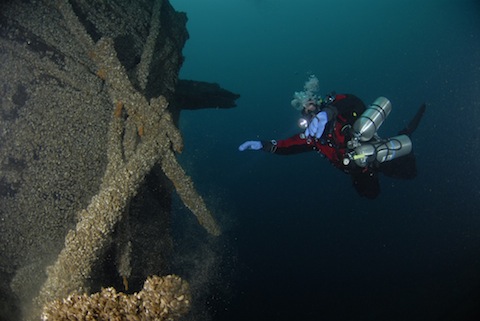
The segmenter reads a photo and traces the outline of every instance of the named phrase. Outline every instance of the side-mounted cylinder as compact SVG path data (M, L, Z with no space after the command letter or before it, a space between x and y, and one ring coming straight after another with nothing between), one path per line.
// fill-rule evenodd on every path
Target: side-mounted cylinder
M354 136L358 138L362 142L368 141L372 139L384 121L388 116L392 109L392 105L388 99L384 97L378 97L364 112L355 122L353 125Z
M354 154L353 159L357 166L364 167L373 162L383 163L409 154L412 150L412 143L410 138L406 135L401 135L372 143L366 143L359 146L354 149Z

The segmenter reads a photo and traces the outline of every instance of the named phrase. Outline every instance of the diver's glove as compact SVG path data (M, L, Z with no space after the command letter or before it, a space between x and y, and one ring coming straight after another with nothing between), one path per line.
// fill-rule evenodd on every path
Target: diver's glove
M261 141L247 141L245 142L238 147L239 151L244 151L248 149L251 150L259 150L263 148L263 145Z
M312 136L310 137L320 138L322 135L325 128L325 126L328 121L328 117L326 111L321 111L323 112L320 112L312 119L305 132L305 136L307 137Z

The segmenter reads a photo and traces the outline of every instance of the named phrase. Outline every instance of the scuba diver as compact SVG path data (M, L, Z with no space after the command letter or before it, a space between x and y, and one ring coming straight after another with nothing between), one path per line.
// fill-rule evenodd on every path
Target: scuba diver
M299 126L305 131L285 140L255 141L247 141L239 146L239 151L252 150L260 150L281 155L287 155L310 151L317 151L325 157L337 168L351 176L353 185L358 194L369 199L374 199L380 194L380 188L378 176L380 172L389 177L404 179L412 179L417 175L415 158L412 148L411 136L417 127L427 107L423 103L407 127L400 131L397 136L385 139L378 137L377 131L389 114L392 108L390 101L384 97L379 97L367 108L360 98L350 94L331 94L322 99L316 94L318 90L318 79L312 74L305 84L304 91L295 92L292 106L301 111L302 117L299 121Z

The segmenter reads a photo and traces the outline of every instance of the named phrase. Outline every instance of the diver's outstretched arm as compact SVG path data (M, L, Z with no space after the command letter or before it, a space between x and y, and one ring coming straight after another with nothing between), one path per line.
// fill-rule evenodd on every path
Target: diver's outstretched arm
M426 108L426 104L424 102L419 108L417 112L406 128L402 129L399 133L399 135L404 134L411 136L418 126L424 113L425 113Z

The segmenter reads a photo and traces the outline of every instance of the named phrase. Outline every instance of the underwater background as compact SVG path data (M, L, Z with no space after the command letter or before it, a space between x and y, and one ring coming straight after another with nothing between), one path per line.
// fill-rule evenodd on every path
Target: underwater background
M176 10L187 12L190 37L184 51L186 59L180 77L214 82L241 95L236 108L226 110L214 109L182 112L180 124L186 147L179 159L222 224L225 231L221 240L224 253L219 269L215 296L207 302L214 320L480 320L480 2L472 0L227 0L171 0ZM320 79L320 92L353 93L369 104L379 96L386 96L392 103L394 109L378 133L383 137L393 136L404 127L424 101L428 109L412 140L417 158L418 177L410 182L381 177L382 194L374 201L356 195L348 176L337 170L315 152L286 157L251 151L239 152L237 148L244 140L283 139L296 133L299 114L290 105L293 93L303 89L304 81L313 73ZM175 211L187 211L179 205Z

